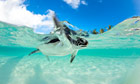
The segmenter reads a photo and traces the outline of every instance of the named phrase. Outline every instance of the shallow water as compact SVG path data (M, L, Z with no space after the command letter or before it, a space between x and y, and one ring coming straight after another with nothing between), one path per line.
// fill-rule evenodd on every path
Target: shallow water
M1 22L0 23L0 78L0 84L125 84L125 82L129 80L127 80L128 74L132 71L133 71L136 65L136 61L139 59L140 55L139 50L140 52L140 38L139 40L140 34L140 30L138 30L140 27L140 21L139 23L140 18L136 18L132 19L128 19L120 23L114 27L114 28L103 34L97 35L90 35L87 39L89 40L89 44L88 48L79 51L78 54L74 60L72 64L70 64L70 55L60 57L54 56L50 56L50 61L48 61L46 57L43 54L39 53L28 56L29 53L34 50L37 45L41 44L40 39L47 35L35 34L31 29L27 27L21 27Z

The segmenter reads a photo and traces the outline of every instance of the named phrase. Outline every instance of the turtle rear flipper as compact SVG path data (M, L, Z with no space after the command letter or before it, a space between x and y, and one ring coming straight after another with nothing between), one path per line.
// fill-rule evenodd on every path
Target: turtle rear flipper
M50 56L46 55L47 60L50 61L49 57Z
M41 51L38 49L33 51L29 54L28 53L29 56L35 53L37 53Z

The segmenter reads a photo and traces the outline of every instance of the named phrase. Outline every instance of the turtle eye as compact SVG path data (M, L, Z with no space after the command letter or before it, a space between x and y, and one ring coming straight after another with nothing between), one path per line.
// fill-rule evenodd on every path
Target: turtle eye
M84 42L82 41L84 40L80 39L79 38L80 42Z

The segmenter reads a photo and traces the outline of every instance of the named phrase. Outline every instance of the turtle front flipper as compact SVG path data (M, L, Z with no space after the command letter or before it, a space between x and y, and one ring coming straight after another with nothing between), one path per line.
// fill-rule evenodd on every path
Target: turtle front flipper
M71 45L70 41L67 37L67 34L65 30L64 24L57 19L55 15L53 17L54 27L54 32L53 30L54 34L55 35L56 35L60 41L66 45L66 46L70 46Z
M55 28L58 28L62 26L60 22L57 18L55 14L53 17L53 22L55 26Z
M77 54L78 50L76 50L72 53L70 63L72 63L74 59Z

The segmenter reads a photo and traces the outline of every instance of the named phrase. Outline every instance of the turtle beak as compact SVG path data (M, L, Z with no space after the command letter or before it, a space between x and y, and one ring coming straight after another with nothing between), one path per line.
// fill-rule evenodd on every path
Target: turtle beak
M87 47L87 45L82 45L84 46L80 46L83 47Z
M84 44L80 47L87 47L88 43L88 41L86 40L84 40Z

